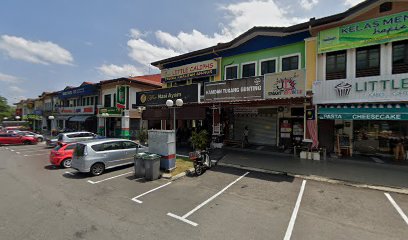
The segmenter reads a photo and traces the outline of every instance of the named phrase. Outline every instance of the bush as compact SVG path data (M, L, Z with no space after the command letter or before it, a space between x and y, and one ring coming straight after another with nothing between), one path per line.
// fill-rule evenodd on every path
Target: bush
M191 141L194 149L197 150L204 150L208 145L208 134L206 130L200 130L202 131L198 132L193 131L192 134Z
M139 142L141 143L143 143L147 142L148 138L148 134L147 130L143 129L142 128L139 132Z

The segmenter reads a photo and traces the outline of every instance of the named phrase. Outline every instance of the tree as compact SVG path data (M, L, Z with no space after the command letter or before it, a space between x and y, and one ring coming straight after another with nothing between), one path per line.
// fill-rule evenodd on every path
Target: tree
M1 96L0 97L0 121L2 121L4 117L11 118L12 115L13 117L14 112L14 108L8 105L7 103L7 99Z

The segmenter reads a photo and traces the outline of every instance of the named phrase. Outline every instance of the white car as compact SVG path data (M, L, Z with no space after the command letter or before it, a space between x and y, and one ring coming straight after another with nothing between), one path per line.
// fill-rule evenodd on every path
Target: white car
M44 141L44 137L43 135L28 131L18 131L16 134L23 136L34 137L36 138L38 142L40 142Z

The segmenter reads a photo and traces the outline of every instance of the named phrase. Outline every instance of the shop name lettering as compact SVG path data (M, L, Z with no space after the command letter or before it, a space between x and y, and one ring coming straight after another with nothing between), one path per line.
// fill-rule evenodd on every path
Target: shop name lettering
M351 25L341 28L341 33L343 34L347 34L364 31L369 30L373 30L372 34L374 35L379 34L388 34L396 31L400 31L408 28L408 26L404 23L408 21L408 15L404 13L404 15L388 18L380 20L375 20L371 22L368 22L360 24ZM400 25L393 25L394 24L402 24Z
M196 77L203 76L213 75L215 70L208 70L204 71L194 72L192 73L184 74L176 76L166 77L166 80L174 80L188 78L192 78Z
M83 88L78 88L80 89L76 89L68 91L63 92L62 95L65 96L69 95L76 94L84 93L85 91L85 89Z
M356 120L402 120L402 118L401 114L351 114L351 119ZM322 114L320 118L321 119L349 119L349 115L335 114Z
M358 93L369 92L366 94L364 94L368 97L383 97L387 94L384 92L388 90L395 91L391 93L393 96L408 96L408 79L402 79L398 82L397 80L389 80L369 81L360 83L358 82L355 83L355 91Z
M152 101L159 99L165 99L180 98L182 97L182 93L165 93L163 94L151 95L147 95L146 100L147 102Z
M251 92L262 91L262 86L260 85L258 86L245 86L234 88L217 89L209 90L206 91L206 95L226 94L235 93Z
M269 97L270 96L285 95L291 95L302 94L302 90L296 89L296 80L294 80L297 76L295 75L294 77L290 78L278 79L278 80L274 85L275 89L271 92L268 92Z

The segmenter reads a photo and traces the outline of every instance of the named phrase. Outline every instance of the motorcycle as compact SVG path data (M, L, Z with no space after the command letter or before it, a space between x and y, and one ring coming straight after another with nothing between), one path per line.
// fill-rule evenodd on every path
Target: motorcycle
M203 174L206 170L211 168L213 166L217 165L217 161L215 160L211 160L209 154L209 149L205 149L207 150L204 150L192 152L189 155L190 159L194 161L194 167L196 175L199 176Z

